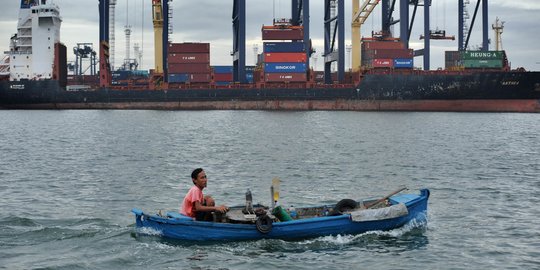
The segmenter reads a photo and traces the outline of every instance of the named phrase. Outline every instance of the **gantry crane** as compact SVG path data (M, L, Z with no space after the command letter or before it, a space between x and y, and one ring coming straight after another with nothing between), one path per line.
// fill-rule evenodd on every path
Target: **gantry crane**
M152 0L152 5L153 13L152 11L153 18L154 34L155 68L154 72L157 74L162 74L164 69L163 68L163 20L162 5L161 0Z
M359 70L361 63L361 54L360 56L361 48L361 40L360 36L361 32L361 26L366 20L380 1L381 0L365 0L363 4L360 7L360 0L352 0L352 21L351 25L352 37L352 71L354 72Z

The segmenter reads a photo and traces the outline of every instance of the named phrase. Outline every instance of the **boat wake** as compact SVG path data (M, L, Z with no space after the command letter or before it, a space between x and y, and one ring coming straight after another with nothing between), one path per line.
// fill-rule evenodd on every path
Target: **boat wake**
M158 230L152 228L146 227L142 227L140 228L136 228L135 233L139 235L152 236L162 236L162 232Z

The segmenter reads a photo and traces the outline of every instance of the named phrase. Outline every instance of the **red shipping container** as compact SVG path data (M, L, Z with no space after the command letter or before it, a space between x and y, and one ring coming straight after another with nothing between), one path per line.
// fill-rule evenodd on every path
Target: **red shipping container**
M214 81L228 82L233 81L233 74L231 73L214 73Z
M307 81L307 77L306 73L266 73L265 76L265 81L268 82L303 82Z
M265 40L303 40L303 29L262 29L262 39Z
M207 83L211 81L211 74L209 73L205 74L191 74L190 76L190 80L188 80L192 83Z
M169 55L171 53L210 53L210 44L208 43L169 43L168 51Z
M365 41L363 42L362 43L362 49L368 49L372 50L377 49L397 49L397 50L401 49L405 49L404 45L402 42L390 41Z
M399 59L412 58L414 57L414 53L412 49L391 50L387 49L379 49L375 50L364 50L362 53L362 58L369 59Z
M392 68L393 66L394 61L391 59L373 59L372 62L372 67L377 68Z
M210 55L207 53L172 53L168 54L168 63L175 64L179 64L198 63L210 63Z
M264 61L267 63L288 62L288 63L295 62L305 63L307 59L306 53L265 53L264 56Z
M188 73L192 74L203 73L211 73L210 66L210 64L204 64L199 63L193 64L175 64L169 63L168 66L168 73Z

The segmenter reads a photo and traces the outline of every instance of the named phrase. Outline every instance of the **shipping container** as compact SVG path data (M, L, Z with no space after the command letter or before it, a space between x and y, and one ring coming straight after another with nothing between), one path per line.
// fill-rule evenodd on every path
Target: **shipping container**
M372 50L365 50L361 52L362 56L362 58L371 60L372 59L403 59L412 58L414 57L414 53L412 49L388 50L390 49L376 49Z
M304 52L306 51L305 46L303 42L264 42L263 45L263 52L266 53L289 52Z
M169 54L168 55L168 63L173 64L181 64L200 63L210 63L210 55L207 53L171 53Z
M265 69L264 69L266 73L302 73L306 72L307 68L305 63L264 63Z
M210 53L210 44L208 43L169 43L168 50L168 54L175 53Z
M278 63L282 62L297 63L305 63L307 58L307 57L306 53L264 53L264 59L266 63Z
M214 73L214 81L232 81L233 79L233 73Z
M504 52L502 51L464 51L462 57L463 60L480 60L478 59L487 60L502 60L504 56Z
M129 79L132 75L132 72L128 70L129 71L122 70L118 70L120 71L112 71L111 74L111 79L114 81L118 81L125 80Z
M392 41L363 41L361 47L362 50L384 49L396 50L405 49L404 45L402 42Z
M214 73L233 73L233 66L212 66Z
M460 61L462 58L462 51L445 51L445 61L450 62Z
M394 59L393 64L395 69L396 68L413 68L414 66L414 62L412 58L407 58L409 59Z
M246 66L245 68L246 72L253 72L255 70L256 66Z
M193 64L173 64L169 63L168 66L168 72L171 73L187 73L191 74L202 73L211 73L210 65L208 64L203 64L199 63Z
M503 62L502 60L490 59L478 59L476 60L463 60L463 64L464 68L480 68L497 69L501 69L503 66Z
M391 59L373 59L372 62L372 67L375 68L392 68L394 63L395 62Z
M306 73L265 73L265 81L268 82L303 82L307 81L307 77Z
M220 86L225 86L230 85L233 83L230 81L215 81L215 85Z
M313 75L314 77L315 82L323 82L324 80L324 71L314 71Z
M189 82L190 76L190 74L168 74L168 82L171 83L184 83Z
M190 74L190 78L189 82L192 83L207 83L211 81L211 74L205 74L199 73L197 74Z
M262 29L262 39L265 40L303 40L303 29Z

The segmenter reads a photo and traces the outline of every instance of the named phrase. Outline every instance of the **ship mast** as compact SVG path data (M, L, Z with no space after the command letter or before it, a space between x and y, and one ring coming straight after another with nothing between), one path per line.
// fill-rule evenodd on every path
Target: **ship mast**
M504 27L504 21L500 21L498 17L497 17L495 22L492 26L493 31L494 29L495 35L496 51L500 51L503 50L502 41L502 35Z

